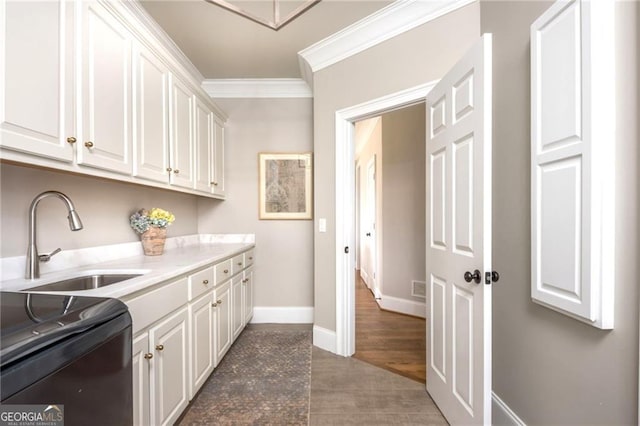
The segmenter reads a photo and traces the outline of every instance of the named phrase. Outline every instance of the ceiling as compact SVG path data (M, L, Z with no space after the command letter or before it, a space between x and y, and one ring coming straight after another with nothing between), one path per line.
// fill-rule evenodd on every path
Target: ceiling
M140 3L168 34L206 79L241 78L301 78L297 52L329 36L390 4L392 0L322 0L277 31L266 27L219 6L203 0L147 0ZM270 13L272 0L234 1L235 5L254 13ZM299 0L280 0L280 11L292 10L300 4Z

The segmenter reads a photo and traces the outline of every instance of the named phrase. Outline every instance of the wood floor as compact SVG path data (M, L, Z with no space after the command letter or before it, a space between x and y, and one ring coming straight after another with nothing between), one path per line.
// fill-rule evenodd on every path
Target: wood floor
M422 383L426 383L426 335L424 319L391 312L380 309L372 294L360 277L356 272L356 351L353 357L401 375Z

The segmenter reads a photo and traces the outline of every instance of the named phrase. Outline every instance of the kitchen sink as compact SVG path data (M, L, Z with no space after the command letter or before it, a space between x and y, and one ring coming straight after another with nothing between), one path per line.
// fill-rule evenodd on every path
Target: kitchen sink
M94 274L75 277L59 281L36 287L29 288L22 291L74 291L95 289L103 287L141 276L142 274L114 274Z

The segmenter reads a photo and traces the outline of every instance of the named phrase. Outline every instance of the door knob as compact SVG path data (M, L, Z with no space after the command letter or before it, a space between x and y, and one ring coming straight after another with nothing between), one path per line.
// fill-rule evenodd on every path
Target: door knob
M481 276L480 271L476 269L473 273L469 272L470 271L465 272L464 277L465 281L469 283L473 281L477 284L479 284L481 280Z

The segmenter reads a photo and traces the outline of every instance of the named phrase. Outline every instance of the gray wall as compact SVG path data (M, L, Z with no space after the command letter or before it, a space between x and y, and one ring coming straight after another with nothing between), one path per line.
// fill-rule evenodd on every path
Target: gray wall
M638 272L639 245L638 104L638 3L626 2L617 4L617 70L618 119L617 123L616 262L615 329L610 331L599 330L531 302L530 293L530 67L529 26L548 7L550 2L481 1L481 31L494 33L493 60L494 67L493 202L493 266L502 276L493 289L493 389L526 424L637 424L638 398Z
M313 307L313 220L258 220L258 152L309 152L313 150L312 137L312 99L216 99L216 103L229 115L225 136L226 179L228 196L226 202L201 198L198 202L198 231L204 233L256 233L256 267L255 305L262 307L272 306Z
M417 298L411 295L411 280L424 281L426 272L425 259L425 183L425 149L426 143L425 104L423 103L382 115L382 168L384 175L382 182L382 220L384 232L382 243L382 293L387 296L424 303L425 298Z
M335 242L335 111L440 78L480 36L479 3L474 3L396 37L327 68L314 73L314 109L315 201L315 220L327 218L327 233L318 233L316 228L314 242L314 288L315 324L329 330L335 330L336 311L335 300L336 287Z
M139 236L129 227L129 216L138 209L158 207L171 211L177 219L168 229L168 237L197 234L197 196L101 179L2 163L0 167L0 222L1 238L0 257L21 256L26 255L28 228L28 211L32 199L41 192L48 190L59 190L71 198L84 224L84 229L76 232L71 232L68 225L66 209L60 200L46 199L39 203L37 220L38 228L38 249L43 254L59 247L65 250L128 242L139 241Z

